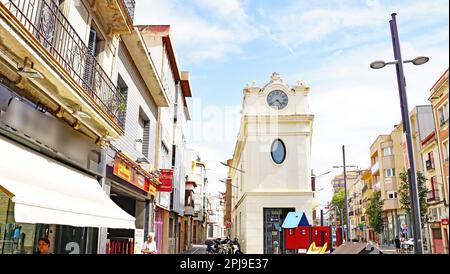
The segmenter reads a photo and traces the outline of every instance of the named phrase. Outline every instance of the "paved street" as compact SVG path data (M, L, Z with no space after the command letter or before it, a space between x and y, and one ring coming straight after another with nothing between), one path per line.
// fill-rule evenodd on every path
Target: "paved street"
M207 254L206 249L206 245L193 245L191 250L184 253L187 254Z

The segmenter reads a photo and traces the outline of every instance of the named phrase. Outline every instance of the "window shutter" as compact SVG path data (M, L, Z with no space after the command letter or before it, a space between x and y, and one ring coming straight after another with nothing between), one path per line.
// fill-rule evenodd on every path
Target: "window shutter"
M142 152L146 158L149 158L149 151L150 133L150 121L145 121L144 124L143 141L143 145Z
M88 88L88 89L92 90L94 85L95 71L95 56L96 46L97 34L95 30L91 28L89 37L88 48L88 53L86 54L85 73L84 78L85 84Z

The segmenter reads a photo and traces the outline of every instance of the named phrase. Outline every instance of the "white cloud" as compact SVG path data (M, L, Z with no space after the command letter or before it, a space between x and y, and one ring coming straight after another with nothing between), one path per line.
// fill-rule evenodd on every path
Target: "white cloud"
M314 5L316 3L299 1L291 5L274 11L263 18L263 27L271 40L277 40L279 44L298 50L304 50L300 47L306 44L317 43L322 47L328 38L333 38L332 44L340 43L342 47L351 47L363 42L376 42L380 35L373 35L390 27L388 23L392 12L398 12L398 20L404 27L404 31L416 28L418 24L431 24L440 20L448 20L447 1L416 1L405 3L395 3L389 6L384 6L377 1L367 1L367 6L361 6L359 1L329 1L326 6L322 3ZM339 40L350 32L351 39L345 39L346 44Z
M195 0L198 4L221 16L227 17L230 16L236 18L238 18L247 17L247 15L243 8L242 4L240 0L213 0L215 1L207 0Z
M322 63L312 70L287 77L293 81L301 78L314 79L317 84L311 86L310 104L312 112L316 115L314 129L312 155L312 167L319 173L332 169L333 173L320 179L319 186L327 188L317 196L322 203L330 200L332 195L330 182L334 174L343 172L331 168L335 165L342 165L342 157L341 146L346 144L346 164L356 165L362 168L368 168L370 164L369 148L379 134L390 134L396 124L401 122L400 107L395 68L391 66L380 70L373 70L369 68L369 62L378 59L391 60L393 55L390 43L380 43L345 52L341 55L323 59ZM429 90L448 66L449 55L447 46L429 48L425 51L416 47L409 43L402 43L402 53L405 59L421 55L425 55L431 58L429 63L421 66L405 65L405 75L407 83L408 104L410 110L417 105L428 104Z
M241 51L241 46L259 35L257 29L252 26L247 20L247 16L240 2L236 0L207 1L203 0L195 0L196 7L187 5L186 2L179 0L167 0L163 1L155 0L139 0L137 3L135 24L167 24L171 25L172 31L172 36L175 42L175 47L187 57L187 62L198 63L210 60L223 60L230 54L239 54ZM206 15L214 15L207 18Z

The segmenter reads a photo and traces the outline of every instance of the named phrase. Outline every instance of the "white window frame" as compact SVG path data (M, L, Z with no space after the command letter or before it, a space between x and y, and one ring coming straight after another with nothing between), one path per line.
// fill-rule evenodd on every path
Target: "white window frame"
M385 169L385 174L384 172L385 177L394 177L395 175L395 169L393 168L387 168L389 169ZM389 176L389 172L387 171L391 171L390 174Z
M449 139L447 139L447 140L443 142L444 152L444 161L449 159Z
M438 110L438 120L440 127L444 127L447 123L442 123L448 121L449 117L449 113L448 115L449 110L448 105L448 101L446 101Z
M388 191L387 193L388 199L396 199L398 196L397 192L395 191ZM392 198L391 196L392 194Z
M384 148L383 149L383 155L386 156L392 156L393 154L392 147L386 147Z

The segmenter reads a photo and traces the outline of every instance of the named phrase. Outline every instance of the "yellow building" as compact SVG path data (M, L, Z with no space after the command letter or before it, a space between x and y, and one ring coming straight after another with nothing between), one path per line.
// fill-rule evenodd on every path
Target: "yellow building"
M349 185L348 194L349 211L350 225L352 232L352 238L355 239L360 240L365 237L364 232L365 226L365 218L363 212L364 208L363 201L363 191L365 187L367 176L363 176L371 170L359 170L357 178Z
M396 126L390 135L382 135L378 136L370 148L371 162L371 170L373 191L381 191L381 197L384 201L383 211L384 217L384 228L381 237L381 244L393 244L394 237L401 233L402 228L410 223L407 217L406 211L402 209L397 196L398 186L400 180L399 175L404 169L402 146L402 133L403 131L401 126Z
M430 226L433 252L440 253L440 252L449 253L449 230L448 225L449 211L449 207L448 203L449 199L449 119L449 70L447 69L436 82L431 89L431 95L429 100L432 104L433 113L436 132L435 133L435 140L429 145L434 146L434 141L436 142L437 150L428 149L433 152L435 170L429 170L435 172L436 182L434 180L435 187L430 189L436 194L429 196L434 198L441 194L437 199L433 199L435 204L439 199L444 201L442 206L433 205L430 212L433 222ZM441 242L444 250L440 250Z
M368 240L374 241L376 240L374 231L371 229L370 224L370 220L366 212L366 208L367 208L370 202L373 193L372 182L372 175L370 170L366 170L366 171L362 173L362 177L361 179L363 182L363 186L361 191L362 193L362 211L361 222L363 225L363 230L362 237L366 240L370 241Z

